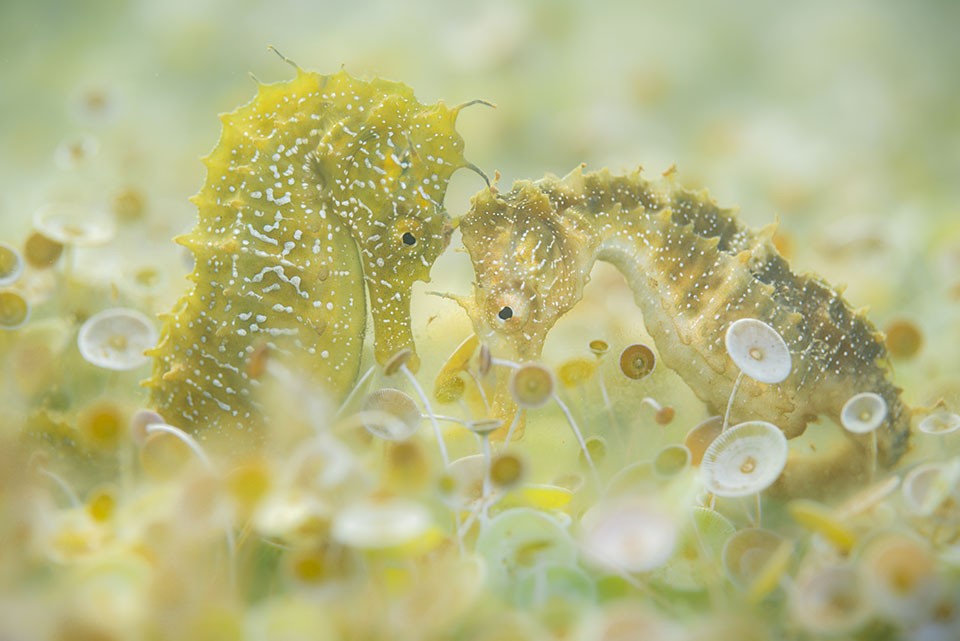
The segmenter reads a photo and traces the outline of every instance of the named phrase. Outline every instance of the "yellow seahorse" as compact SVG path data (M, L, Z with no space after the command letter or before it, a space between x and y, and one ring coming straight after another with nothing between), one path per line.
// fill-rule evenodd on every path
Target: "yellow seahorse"
M343 71L326 76L298 69L294 80L260 86L252 102L222 117L223 129L217 146L205 160L208 178L193 202L198 206L199 222L192 232L176 239L196 256L191 289L166 316L158 345L150 353L155 360L150 386L152 401L167 421L201 434L259 431L263 421L251 355L266 350L340 397L356 379L365 329L365 292L369 295L377 360L381 363L402 348L414 348L409 312L411 287L415 280L428 280L430 268L449 241L451 226L442 204L449 179L457 168L472 167L463 157L463 142L454 127L460 107L420 104L406 85L383 80L360 81ZM416 354L408 364L416 370Z
M561 180L551 175L537 182L518 181L507 195L488 188L477 195L459 227L476 272L474 296L459 299L473 322L475 332L496 356L520 361L539 359L547 333L580 299L596 260L611 262L626 277L664 364L677 372L709 407L724 408L740 371L724 349L725 330L733 321L747 317L759 319L774 327L786 341L794 360L791 375L775 386L744 378L732 410L735 416L774 423L793 438L821 414L837 419L846 400L860 392L876 392L887 402L888 416L878 432L879 463L891 466L906 449L911 417L889 379L882 336L863 315L853 311L837 291L815 276L794 274L771 242L773 225L757 233L745 227L730 211L718 207L706 194L687 191L669 180L653 183L637 173L615 176L606 171L584 173L580 167ZM503 379L496 382L493 411L506 421L515 409Z

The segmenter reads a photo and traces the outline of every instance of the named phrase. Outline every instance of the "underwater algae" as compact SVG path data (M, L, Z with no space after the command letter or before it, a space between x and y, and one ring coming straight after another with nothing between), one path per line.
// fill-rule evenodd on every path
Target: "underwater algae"
M14 383L31 402L19 432L0 448L0 637L49 639L585 639L954 639L960 630L959 465L945 450L917 465L908 446L925 436L946 440L960 423L949 407L907 409L892 382L884 336L822 279L792 272L772 242L773 227L754 232L705 194L680 187L675 178L583 171L481 190L461 219L448 217L442 201L451 173L467 164L454 125L459 108L423 105L400 83L356 80L343 71L326 76L298 69L292 81L260 86L253 102L224 117L220 142L208 158L196 229L179 239L196 258L188 289L162 321L146 398L128 385L146 358L136 346L154 331L135 298L89 285L82 293L109 311L96 313L71 298L70 244L38 229L22 247L3 245L3 350L22 366ZM596 261L612 262L626 278L654 345L626 344L620 336L584 336L585 355L553 368L543 350L547 335L580 302ZM411 285L426 278L458 225L474 271L473 296L457 297L474 330L434 373L417 370L417 356L437 349L410 317ZM795 440L814 421L848 432L852 451L806 453L806 484L776 484L798 467ZM647 385L666 368L699 399L675 410ZM23 274L45 276L55 306L31 317ZM375 365L360 377L364 351L368 299ZM429 399L416 377L434 374L437 382ZM68 361L58 375L56 357L77 351L83 363Z

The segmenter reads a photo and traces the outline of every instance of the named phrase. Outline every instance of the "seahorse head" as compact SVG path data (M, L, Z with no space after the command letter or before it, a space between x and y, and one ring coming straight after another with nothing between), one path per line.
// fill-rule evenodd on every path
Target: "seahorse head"
M559 212L558 204L537 183L519 180L508 194L499 194L493 189L484 190L475 196L470 210L460 223L464 244L470 255L475 271L473 295L457 299L472 321L475 333L495 357L518 362L539 360L547 334L558 319L578 302L589 274L593 233L574 211ZM517 407L508 394L508 374L501 371L493 382L492 412L496 418L509 422Z
M336 73L324 88L329 93L356 96L354 107L338 112L343 117L332 123L318 146L313 159L321 193L326 194L327 209L322 213L335 216L347 226L359 249L374 325L374 347L377 360L382 363L402 348L414 348L409 314L411 287L416 280L428 281L430 268L449 243L452 226L442 203L450 177L455 170L468 165L462 154L463 142L454 127L459 109L439 104L427 106L418 103L408 86L380 80L362 84ZM418 362L415 355L408 364L415 370ZM338 87L343 82L351 86Z
M481 342L487 344L495 356L522 361L539 359L546 336L558 319L580 299L586 276L582 258L590 252L580 251L590 238L586 229L581 229L575 216L558 215L556 206L535 182L518 181L509 194L502 195L489 188L475 196L470 210L460 223L464 244L470 255L476 274L473 296L460 301L470 317Z

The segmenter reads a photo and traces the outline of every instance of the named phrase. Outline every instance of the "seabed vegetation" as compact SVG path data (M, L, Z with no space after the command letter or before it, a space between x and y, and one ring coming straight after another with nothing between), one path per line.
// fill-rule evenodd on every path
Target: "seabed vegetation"
M84 127L57 146L49 162L68 184L94 179L113 195L94 207L64 187L0 233L0 640L560 640L831 639L948 641L960 638L960 368L956 368L957 285L937 283L916 308L895 308L903 294L876 294L885 308L878 318L845 302L844 288L786 263L817 269L787 224L753 229L703 191L685 189L680 171L572 171L510 184L470 163L471 136L454 129L460 111L477 103L421 105L404 84L303 71L293 63L295 79L259 86L252 102L223 117L221 139L205 162L208 181L194 199L200 217L175 250L160 206L117 170L128 150L110 133L120 106L110 92L87 91L72 106ZM864 256L897 243L898 227L832 228L819 237L829 255ZM464 211L447 211L443 199L452 174L474 172L476 194ZM929 243L939 259L960 267L960 238L955 227ZM159 233L162 249L138 250Z

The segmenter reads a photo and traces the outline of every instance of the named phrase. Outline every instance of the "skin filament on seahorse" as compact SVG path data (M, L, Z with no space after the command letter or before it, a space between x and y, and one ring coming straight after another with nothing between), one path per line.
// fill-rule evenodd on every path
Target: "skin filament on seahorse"
M597 260L611 263L625 276L664 364L678 373L707 406L716 410L726 406L739 371L724 348L724 332L734 320L753 317L773 326L789 346L793 363L789 377L780 384L766 384L744 377L736 396L732 414L740 420L766 420L778 426L792 439L821 415L837 420L844 404L854 393L877 392L888 404L887 418L877 432L879 464L890 467L906 450L911 412L901 403L899 390L889 381L883 337L863 315L852 310L837 291L815 276L794 274L771 242L773 225L754 233L728 210L720 208L705 194L685 190L669 180L648 182L638 172L615 176L607 171L584 173L579 167L562 179L550 175L538 182L518 181L506 195L489 188L476 195L460 227L476 273L474 296L457 298L472 320L475 332L496 357L518 361L539 360L547 333L580 299ZM506 373L493 382L492 412L506 422L517 408L507 392Z

